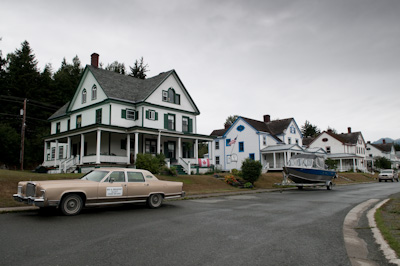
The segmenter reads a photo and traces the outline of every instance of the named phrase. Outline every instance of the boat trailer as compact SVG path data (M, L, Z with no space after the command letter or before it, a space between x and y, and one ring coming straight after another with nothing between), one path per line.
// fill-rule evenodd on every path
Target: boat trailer
M282 183L275 183L275 185L280 186L287 186L296 187L300 190L304 188L302 187L313 187L311 188L320 187L326 187L328 191L329 190L332 190L334 185L332 181L321 182L315 183L297 183L291 182L288 178L287 174L284 173L286 172L282 172L283 174L283 179Z

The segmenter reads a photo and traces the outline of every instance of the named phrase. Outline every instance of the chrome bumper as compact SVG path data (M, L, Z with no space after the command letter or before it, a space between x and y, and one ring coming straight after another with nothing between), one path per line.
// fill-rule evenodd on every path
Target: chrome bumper
M19 194L13 194L13 196L14 200L18 202L22 202L29 205L34 205L38 207L45 207L45 201L43 198L25 197L24 197Z

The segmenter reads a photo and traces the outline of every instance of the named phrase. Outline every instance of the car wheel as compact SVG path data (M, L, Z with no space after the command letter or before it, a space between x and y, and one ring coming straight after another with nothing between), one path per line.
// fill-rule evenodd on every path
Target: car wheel
M161 206L162 205L163 197L161 194L153 194L148 198L147 203L150 208L157 208Z
M379 179L379 182L381 182L381 179Z
M83 206L83 201L81 197L79 195L75 194L69 194L63 198L60 206L61 212L65 215L70 216L79 214Z
M327 185L327 190L332 190L333 184L332 186L332 182L328 182L330 183Z

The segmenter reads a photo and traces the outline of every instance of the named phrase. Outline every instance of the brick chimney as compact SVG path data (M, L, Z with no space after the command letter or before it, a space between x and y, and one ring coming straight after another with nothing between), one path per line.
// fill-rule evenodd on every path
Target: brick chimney
M384 138L382 141L383 144L386 144L386 140Z
M94 52L91 56L91 65L96 68L98 68L99 62L99 54L95 53Z
M265 123L271 122L270 121L270 115L264 115L263 118Z
M348 133L352 133L351 128L352 127L348 127Z

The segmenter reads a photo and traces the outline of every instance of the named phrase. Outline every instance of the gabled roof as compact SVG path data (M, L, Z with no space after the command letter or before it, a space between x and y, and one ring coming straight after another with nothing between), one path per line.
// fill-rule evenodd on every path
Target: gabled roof
M323 132L309 142L307 146L310 146L315 140L319 138L324 134L326 134L334 138L344 144L356 145L360 135L363 139L361 132L344 133L338 134L334 133L330 131L323 131ZM304 144L304 140L303 138L303 142Z
M390 153L392 151L393 143L377 144L371 144L373 143L369 144L376 148L382 151L383 152L388 152Z
M106 70L88 65L87 67L93 74L101 87L104 91L108 98L113 99L121 100L121 99L129 101L136 103L144 101L168 76L175 72L174 70L167 71L159 74L159 75L146 79L141 79L132 77L127 75L123 75L115 72Z
M284 130L286 130L290 124L293 119L294 118L289 118L280 120L276 120L268 122L265 122L248 118L244 117L238 117L234 124L235 124L238 119L242 119L246 122L256 130L260 132L264 132L268 133L277 140L281 142L283 140L281 140L276 136L283 134ZM223 129L218 129L213 131L210 135L213 136L223 136L229 129L230 128L227 128Z
M101 87L108 98L108 99L128 101L128 102L137 103L143 102L167 79L170 75L174 75L182 86L184 91L192 103L196 113L200 113L197 107L191 98L189 94L176 73L175 70L170 70L166 72L163 72L156 76L146 79L135 78L127 75L123 75L118 73L87 65L84 72L90 71L93 75ZM65 115L70 107L70 101L50 116L49 120ZM84 75L82 79L84 79Z

